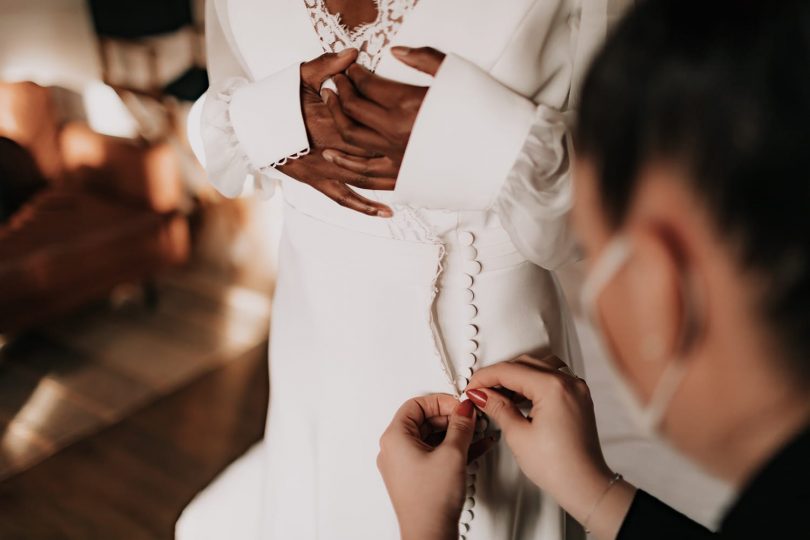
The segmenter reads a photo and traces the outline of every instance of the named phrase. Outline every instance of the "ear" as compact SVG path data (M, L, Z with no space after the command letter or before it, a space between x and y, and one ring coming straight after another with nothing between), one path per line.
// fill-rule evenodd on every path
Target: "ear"
M683 354L685 333L692 320L691 310L694 294L691 275L695 264L691 254L688 215L696 210L687 200L672 193L674 184L655 173L647 173L648 177L641 179L624 227L624 233L632 246L631 255L611 286L605 289L600 305L603 314L613 314L611 320L602 319L608 330L621 367L635 382L643 397L648 399L667 365L676 357Z

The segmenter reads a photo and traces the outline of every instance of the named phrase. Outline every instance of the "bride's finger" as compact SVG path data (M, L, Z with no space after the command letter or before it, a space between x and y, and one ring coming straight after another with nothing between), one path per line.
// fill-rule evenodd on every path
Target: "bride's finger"
M356 187L364 189L383 191L394 191L396 184L396 179L392 178L380 178L359 177L355 178L351 178L343 181L347 184Z
M311 185L338 204L345 207L370 216L381 217L393 217L393 211L386 205L368 199L360 195L346 185L345 183L338 180L332 180Z
M355 155L350 155L344 152L334 149L326 149L322 154L325 159L348 170L361 174L378 177L389 177L394 178L398 175L399 169L393 161L387 157L379 157L367 158Z
M338 89L338 98L343 111L355 121L380 133L387 133L390 127L390 116L387 110L378 104L360 95L357 91L353 83L344 75L338 75L333 78Z
M346 143L380 153L384 153L388 145L387 141L378 133L353 121L344 111L341 103L336 94L332 90L324 89L321 93L322 98L326 104L333 118L336 127L341 137Z

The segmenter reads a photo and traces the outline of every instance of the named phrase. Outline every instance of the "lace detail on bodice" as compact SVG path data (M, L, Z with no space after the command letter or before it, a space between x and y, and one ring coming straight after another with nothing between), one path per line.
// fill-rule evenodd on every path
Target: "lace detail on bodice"
M338 52L347 48L357 48L359 52L357 63L371 70L375 70L381 57L381 53L397 33L408 12L417 4L418 0L375 0L378 14L374 22L363 24L352 30L347 29L342 22L340 14L333 14L328 10L324 0L304 0L323 48L327 52Z

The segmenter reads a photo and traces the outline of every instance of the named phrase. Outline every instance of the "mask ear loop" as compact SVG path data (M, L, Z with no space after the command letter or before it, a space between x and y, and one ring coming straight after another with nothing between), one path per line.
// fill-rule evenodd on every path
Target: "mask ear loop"
M598 323L597 296L615 276L623 265L627 262L630 252L630 244L628 238L620 237L607 247L602 257L598 259L588 278L584 284L581 293L581 303L587 312L586 314L591 320L592 325Z
M663 416L667 407L671 402L683 379L686 366L685 355L694 345L702 333L704 327L702 313L702 307L704 303L694 284L693 272L683 270L680 279L685 320L681 328L676 351L676 357L665 369L652 395L652 399L645 412L644 424L647 429L652 431Z

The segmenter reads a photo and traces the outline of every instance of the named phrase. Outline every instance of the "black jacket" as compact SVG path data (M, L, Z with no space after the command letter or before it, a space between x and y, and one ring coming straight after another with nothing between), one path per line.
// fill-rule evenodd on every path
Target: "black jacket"
M738 499L724 517L718 533L713 533L643 491L638 491L619 533L617 540L700 540L705 539L810 540L810 426L777 454L749 483Z

